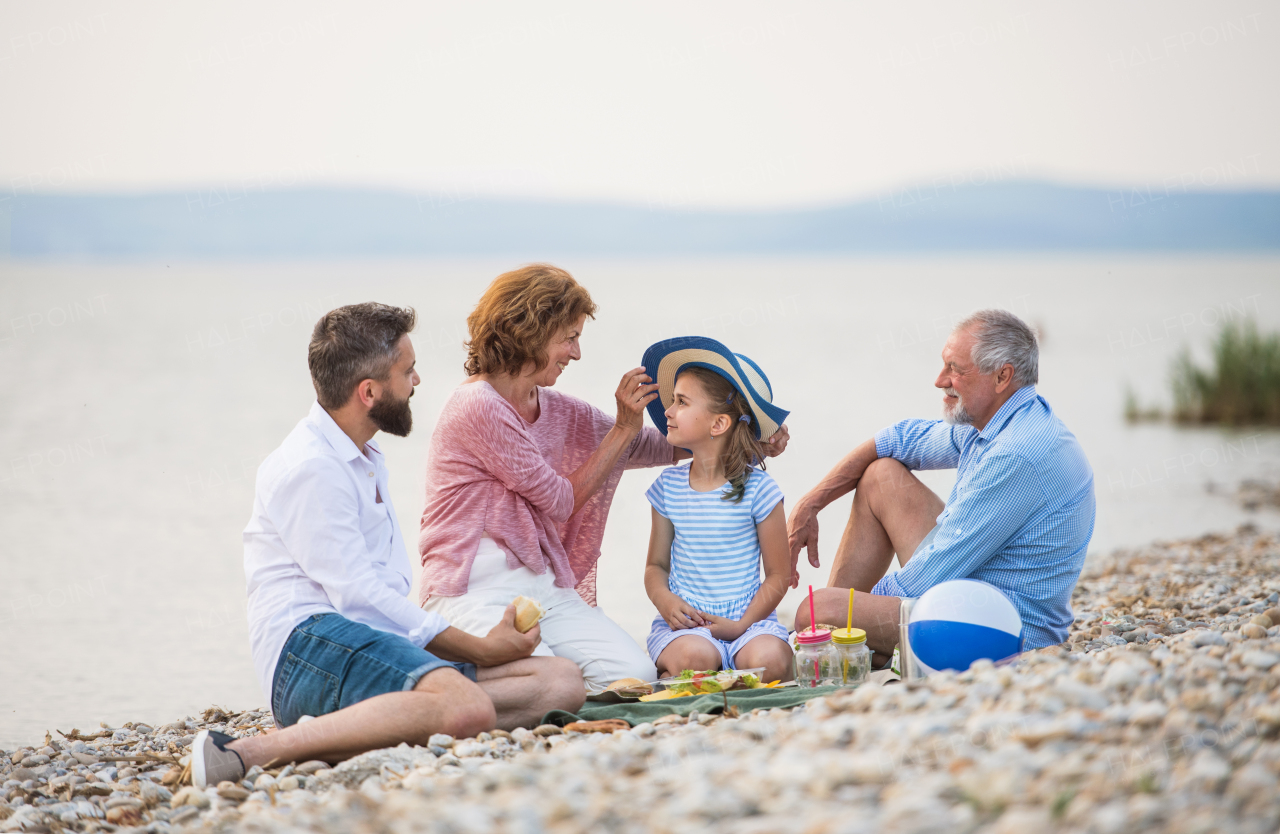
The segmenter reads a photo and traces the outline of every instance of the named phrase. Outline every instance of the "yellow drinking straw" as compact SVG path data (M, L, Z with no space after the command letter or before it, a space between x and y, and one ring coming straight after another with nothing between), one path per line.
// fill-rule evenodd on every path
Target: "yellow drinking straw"
M846 635L851 635L852 621L852 611L855 589L850 587L847 620ZM846 656L843 662L842 675L842 683L848 683L848 660Z

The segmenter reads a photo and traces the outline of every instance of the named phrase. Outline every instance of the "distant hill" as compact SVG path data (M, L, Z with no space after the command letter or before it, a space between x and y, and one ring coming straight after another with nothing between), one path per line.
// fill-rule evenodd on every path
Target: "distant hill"
M619 205L452 198L449 194L327 188L263 191L221 189L140 194L33 194L0 201L0 252L6 224L12 258L345 258L496 254L575 254L630 255L889 253L980 251L1252 251L1280 249L1280 192L1163 192L1074 188L1032 182L1008 182L955 189L909 188L884 197L832 208L778 211L687 211Z

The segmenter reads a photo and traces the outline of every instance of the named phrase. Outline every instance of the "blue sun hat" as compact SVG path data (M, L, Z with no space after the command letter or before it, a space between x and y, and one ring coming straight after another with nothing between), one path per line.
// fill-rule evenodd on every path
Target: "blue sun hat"
M704 337L688 336L663 340L651 346L645 351L641 364L658 386L658 397L646 407L656 427L665 435L668 430L664 411L672 405L676 379L681 371L692 366L708 368L725 378L744 399L753 415L752 426L758 439L766 440L774 434L790 413L772 404L772 387L762 369L745 355L734 353L718 341Z

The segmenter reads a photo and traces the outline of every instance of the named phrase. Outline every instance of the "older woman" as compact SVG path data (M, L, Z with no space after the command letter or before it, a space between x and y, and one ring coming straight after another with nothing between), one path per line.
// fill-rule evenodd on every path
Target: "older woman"
M538 600L546 611L541 623L543 642L534 655L556 655L576 661L589 685L599 686L629 676L651 681L657 672L644 650L595 605L595 570L609 506L623 469L666 465L688 455L674 451L660 432L643 426L642 415L657 388L641 367L625 373L616 391L616 417L552 388L571 361L581 358L579 340L586 321L597 309L589 294L566 271L539 263L498 276L468 319L467 379L448 399L434 431L428 453L426 499L418 545L423 565L419 591L422 607L442 613L455 627L479 636L514 613L509 604L519 594ZM775 453L786 447L786 431L772 438Z

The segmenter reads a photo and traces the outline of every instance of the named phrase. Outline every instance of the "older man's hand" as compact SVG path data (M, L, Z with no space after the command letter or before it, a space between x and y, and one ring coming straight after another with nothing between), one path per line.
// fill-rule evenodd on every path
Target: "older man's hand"
M789 441L789 431L786 425L783 423L767 441L765 445L765 452L766 457L775 457L784 452Z
M815 568L820 567L818 548L819 529L818 524L818 511L802 498L793 509L788 522L788 536L792 568L791 588L797 588L799 583L799 576L797 568L799 556L802 549L807 549L809 563Z

